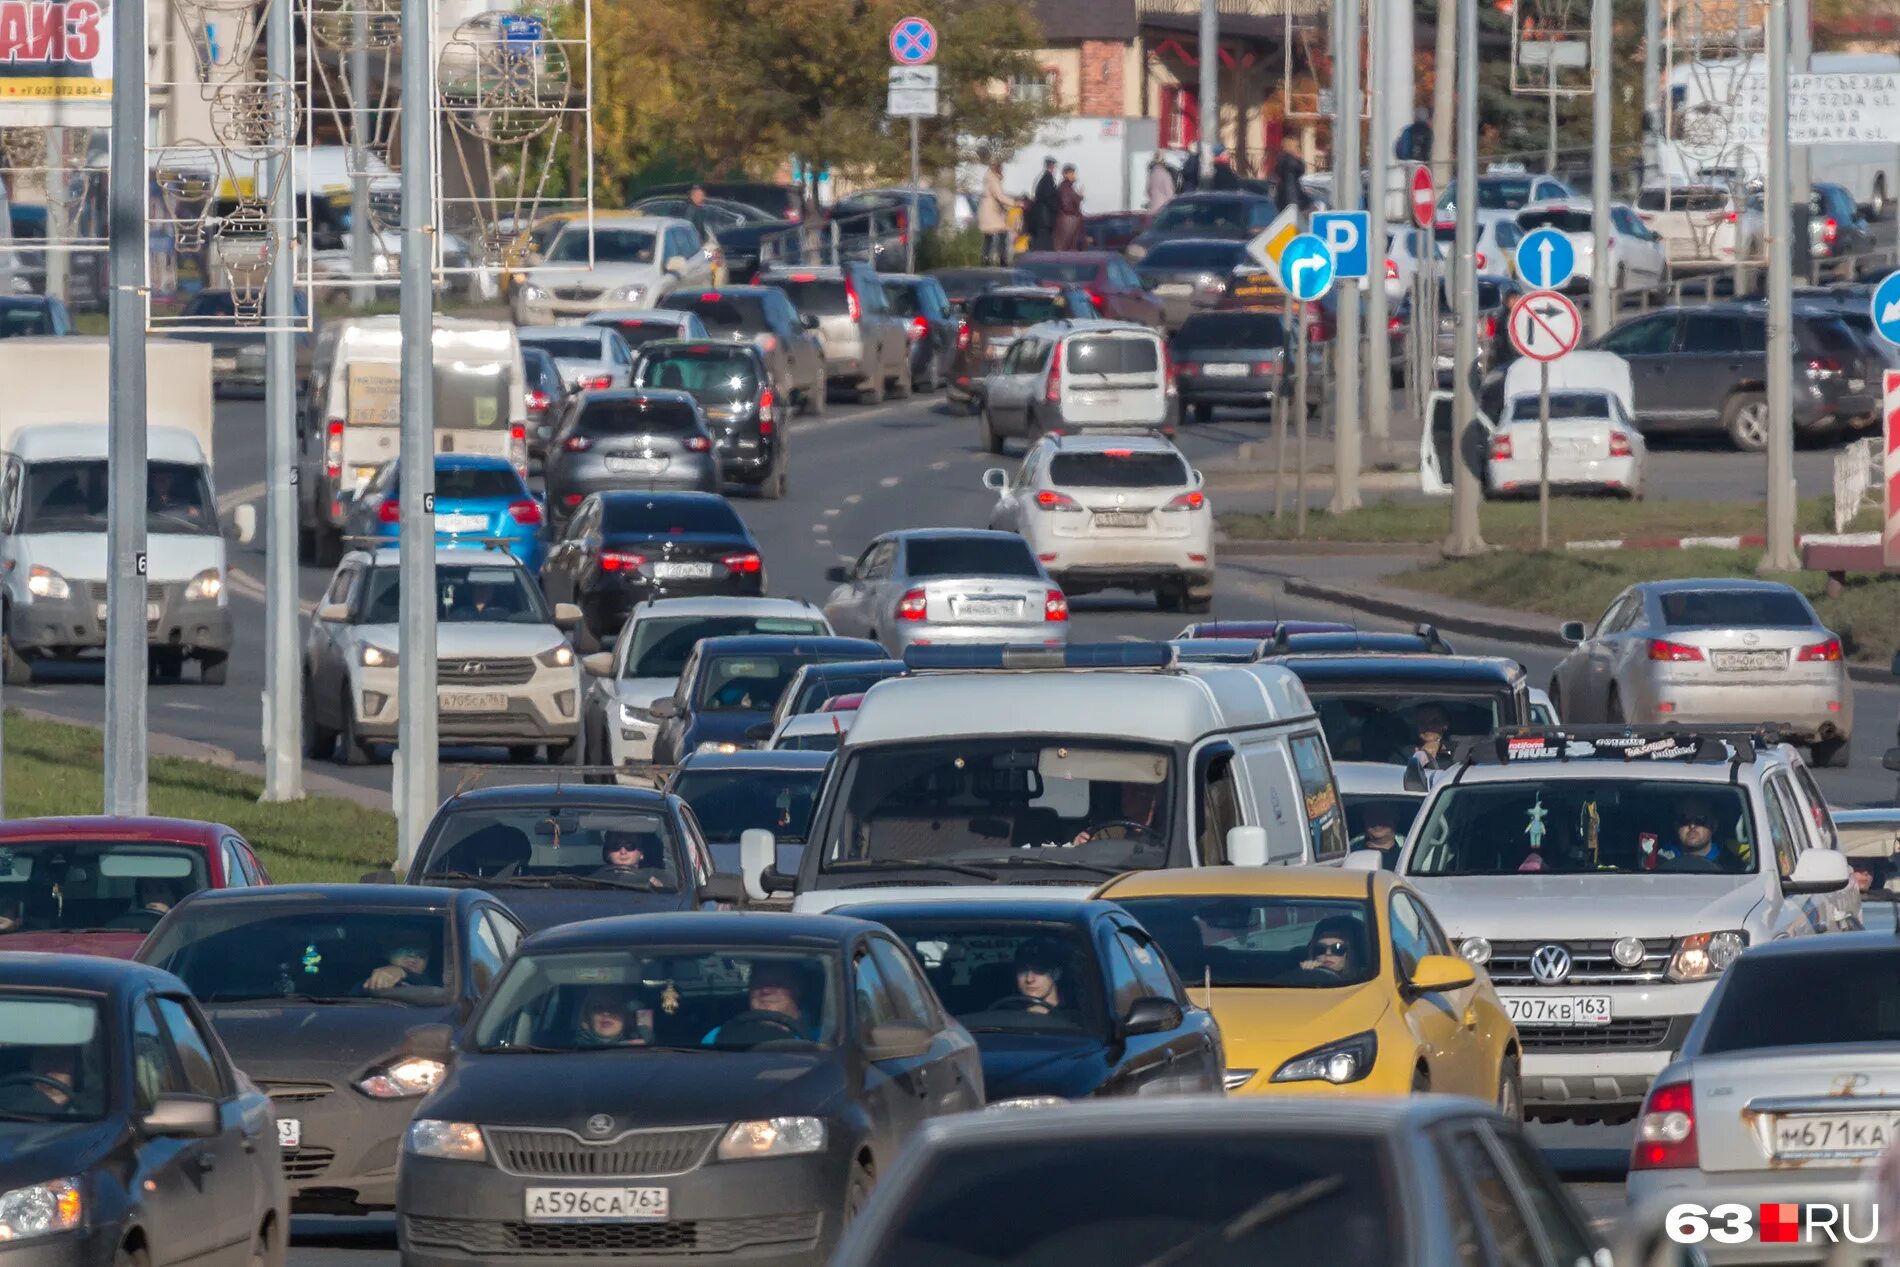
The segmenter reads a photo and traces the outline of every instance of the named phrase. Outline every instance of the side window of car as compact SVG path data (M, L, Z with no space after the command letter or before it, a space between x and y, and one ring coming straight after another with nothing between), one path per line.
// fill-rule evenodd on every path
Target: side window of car
M704 884L714 873L716 869L704 838L704 833L692 808L682 801L680 806L683 842L695 884Z
M1732 318L1700 313L1690 313L1683 319L1680 343L1684 354L1717 357L1736 354L1742 350L1737 323Z
M1345 856L1349 849L1350 841L1333 773L1324 740L1317 732L1292 737L1289 747L1299 778L1314 861L1324 861Z
M895 945L880 937L874 937L868 943L872 956L885 983L897 1019L925 1025L934 1031L942 1027L936 1010L931 1004L929 987L919 979L915 970Z
M1449 1149L1443 1138L1435 1140L1436 1149L1447 1164L1433 1168L1439 1176L1444 1199L1443 1208L1449 1230L1453 1261L1460 1267L1488 1267L1484 1236L1469 1194L1456 1170L1450 1165Z
M333 578L332 582L322 601L323 605L348 602L353 581L358 569L354 566L340 568Z
M1791 877L1800 849L1798 830L1799 820L1792 808L1789 794L1778 777L1772 777L1763 784L1764 797L1768 806L1768 821L1769 837L1776 856L1776 862L1781 878Z
M1419 960L1433 952L1417 909L1404 893L1393 893L1389 906L1390 932L1397 970L1402 979L1409 979L1413 974Z
M858 287L863 310L867 313L884 314L890 312L890 306L882 285L874 280L867 282L859 282Z
M866 575L867 579L880 579L890 574L897 547L895 542L887 540L878 544L871 553Z
M523 930L513 919L499 911L490 909L485 916L486 922L490 925L491 933L505 960L511 958L521 943L523 936Z
M1125 927L1118 930L1118 940L1132 961L1142 994L1184 1003L1178 983L1170 971L1163 952L1143 933Z
M1104 950L1105 962L1115 1015L1124 1018L1134 1003L1146 993L1132 958L1124 944L1120 931L1110 924L1111 935L1107 938Z
M1633 601L1633 596L1626 593L1613 601L1600 618L1592 634L1592 638L1603 638L1619 631L1619 623L1627 613L1628 607Z
M238 848L232 838L226 837L220 841L220 852L225 888L247 887L251 882L245 871Z
M1430 909L1421 901L1408 895L1407 900L1414 906L1430 953L1437 955L1450 955L1454 953L1450 941Z
M893 1004L882 973L868 949L861 949L853 961L853 984L860 1032L866 1034L875 1026L902 1019Z
M137 1107L142 1112L149 1111L161 1095L186 1093L190 1090L165 1038L151 1000L138 1004L135 1014L132 1039Z
M1227 861L1226 842L1228 832L1242 824L1236 784L1236 753L1223 745L1222 750L1204 757L1197 785L1197 839L1202 865L1217 865Z
M4 475L0 477L0 529L12 532L17 518L22 477L22 465L18 460L9 459L6 464Z
M1460 1125L1446 1131L1437 1141L1448 1172L1462 1178L1483 1231L1488 1235L1498 1261L1509 1263L1536 1263L1544 1260L1538 1243L1509 1183L1474 1125Z
M1676 321L1675 316L1666 314L1636 320L1612 331L1601 340L1600 348L1623 355L1663 355L1669 352L1673 343Z
M240 842L239 855L250 884L254 886L268 885L270 881L268 871L249 846Z
M1556 1263L1565 1264L1590 1262L1599 1246L1544 1160L1517 1130L1491 1128L1490 1137L1506 1168L1514 1174L1525 1197L1529 1216L1542 1232L1553 1253Z
M1828 808L1826 800L1805 763L1797 761L1791 764L1791 771L1816 827L1816 838L1822 847L1837 850L1841 847L1837 827Z
M192 1093L215 1099L224 1099L229 1091L212 1042L186 1004L178 999L162 996L157 1000L160 1020L169 1037L187 1086Z
M505 964L507 957L484 910L477 908L471 921L468 939L470 978L477 994L485 994L496 980Z

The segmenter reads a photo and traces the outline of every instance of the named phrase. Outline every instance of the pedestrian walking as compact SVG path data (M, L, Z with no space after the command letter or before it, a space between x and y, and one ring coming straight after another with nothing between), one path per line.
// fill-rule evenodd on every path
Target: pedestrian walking
M1214 149L1214 164L1212 182L1212 188L1219 192L1234 191L1240 188L1239 178L1233 166L1231 158L1224 145L1217 145Z
M1159 212L1174 196L1176 192L1173 175L1158 154L1152 159L1148 175L1148 196L1147 211L1151 216Z
M1055 250L1068 251L1078 249L1083 228L1082 193L1076 183L1076 167L1067 164L1062 170L1062 180L1058 190L1058 211L1053 237Z
M983 261L986 266L1002 266L1007 264L1009 255L1008 230L1009 203L1003 187L1002 163L993 161L985 174L983 192L978 208L978 226L983 238Z
M1052 250L1055 227L1060 211L1060 200L1056 176L1057 160L1049 156L1045 161L1045 168L1035 187L1030 214L1031 222L1028 226L1032 250Z

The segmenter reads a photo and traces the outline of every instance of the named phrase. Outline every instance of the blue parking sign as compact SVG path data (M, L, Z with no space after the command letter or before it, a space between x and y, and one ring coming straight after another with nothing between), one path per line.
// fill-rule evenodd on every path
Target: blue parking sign
M1311 232L1325 243L1332 254L1335 278L1365 278L1370 274L1369 211L1348 211L1318 212L1311 217Z

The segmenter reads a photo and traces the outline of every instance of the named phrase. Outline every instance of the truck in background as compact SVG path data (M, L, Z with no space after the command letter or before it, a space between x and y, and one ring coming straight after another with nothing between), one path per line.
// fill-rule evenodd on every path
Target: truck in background
M76 660L103 651L106 637L109 358L104 338L62 337L0 340L0 383L6 383L6 405L0 415L0 662L7 684L29 683L37 660ZM195 660L205 684L224 683L232 644L226 549L212 475L213 407L211 352L206 345L154 339L146 343L148 398L146 625L152 671L161 681L179 678L186 660ZM241 506L233 516L241 542L255 536L255 507Z
M401 337L399 318L392 315L327 323L313 351L309 392L299 428L299 557L305 563L332 567L341 557L348 504L383 464L398 457L400 446L399 406ZM441 317L433 329L435 452L503 456L527 472L527 428L526 371L515 327L505 323Z

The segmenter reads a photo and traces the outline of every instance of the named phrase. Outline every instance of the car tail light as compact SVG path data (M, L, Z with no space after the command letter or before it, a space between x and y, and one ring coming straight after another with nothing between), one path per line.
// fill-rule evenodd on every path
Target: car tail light
M771 435L775 428L775 395L771 388L767 388L761 393L758 403L759 431L761 435Z
M1100 291L1090 288L1086 292L1098 313L1105 312L1107 306L1105 295Z
M1839 639L1830 639L1823 642L1806 646L1799 651L1795 659L1800 662L1836 662L1842 660L1842 647Z
M1701 662L1704 658L1702 650L1697 647L1654 638L1650 643L1648 657L1651 661L1674 662Z
M795 283L807 283L814 282L818 279L815 273L807 272L798 272L789 275L789 280Z
M1480 251L1475 253L1475 265L1478 270L1482 270L1486 267L1487 258L1484 252Z
M748 575L758 575L762 570L762 559L755 551L723 557L722 563L730 572Z
M1068 604L1062 591L1058 589L1048 589L1045 598L1044 619L1048 622L1066 622L1069 617Z
M1724 219L1726 223L1732 224L1737 223L1739 217L1739 213L1733 209L1725 213Z
M581 435L571 435L563 441L562 447L567 452L585 452L593 447L594 441L592 437Z
M511 424L510 433L510 461L524 481L528 472L528 452L525 423Z
M1820 379L1838 376L1841 372L1841 365L1839 361L1828 357L1811 358L1807 363L1806 370L1810 378Z
M1174 496L1166 505L1164 509L1173 510L1197 510L1202 508L1206 503L1205 495L1199 490L1191 490Z
M1687 1081L1652 1086L1638 1121L1629 1166L1631 1171L1698 1167L1699 1161L1696 1133L1693 1085Z
M1822 223L1822 237L1824 242L1830 245L1834 244L1838 238L1839 226L1836 220L1832 217L1828 217Z
M1400 330L1403 326L1403 317L1396 315L1388 317L1388 331L1395 331Z
M913 317L909 324L909 339L914 342L928 337L929 331L928 319L921 315Z
M340 479L342 471L342 461L344 426L343 419L333 419L328 420L326 438L326 475L333 480Z
M702 453L710 451L712 446L710 437L702 435L688 437L684 442L684 447L691 452Z
M612 377L608 375L599 375L585 381L583 385L584 390L606 390L612 386Z
M1496 461L1512 460L1514 454L1512 439L1510 435L1501 433L1493 436L1490 449L1490 459Z
M1399 271L1395 261L1388 257L1385 261L1385 276L1388 281L1395 281L1399 280Z
M378 521L385 524L394 524L399 522L400 516L400 506L397 498L387 498L382 501L378 508Z
M905 245L908 241L908 216L906 212L900 209L895 212L896 227L899 237L899 245Z
M601 553L599 561L600 570L604 572L636 572L645 564L645 556L634 553L608 550Z
M901 621L921 622L927 619L927 599L924 589L916 588L906 592L898 603L895 614L896 618Z
M1177 374L1198 375L1202 372L1202 364L1194 361L1181 361L1175 367Z
M1061 371L1062 350L1058 349L1056 355L1052 357L1051 366L1045 384L1045 402L1056 403L1060 401L1062 384Z
M1036 503L1039 509L1050 511L1063 510L1077 510L1081 509L1078 503L1067 494L1047 489L1037 492Z
M1611 431L1609 441L1609 452L1611 457L1630 457L1633 453L1630 437L1625 433L1618 431Z
M509 515L516 523L524 525L539 525L544 521L540 504L531 498L522 498L511 502L508 508Z
M1276 370L1276 364L1271 361L1259 361L1251 364L1250 371L1253 376L1258 377L1271 376Z
M578 493L568 493L563 498L563 504L569 507L573 507L579 505L583 498L582 494Z
M959 351L968 349L972 340L972 330L967 320L959 319L956 346Z
M845 294L848 319L854 323L859 321L861 316L861 307L858 294L855 285L848 276L845 280Z
M532 390L526 393L525 404L528 409L544 411L550 403L547 394L538 390Z
M1169 396L1178 396L1178 372L1169 347L1164 341L1161 346L1162 360L1164 376L1165 394Z
M1488 340L1496 339L1498 325L1496 313L1486 315L1484 326L1484 332L1483 337Z

